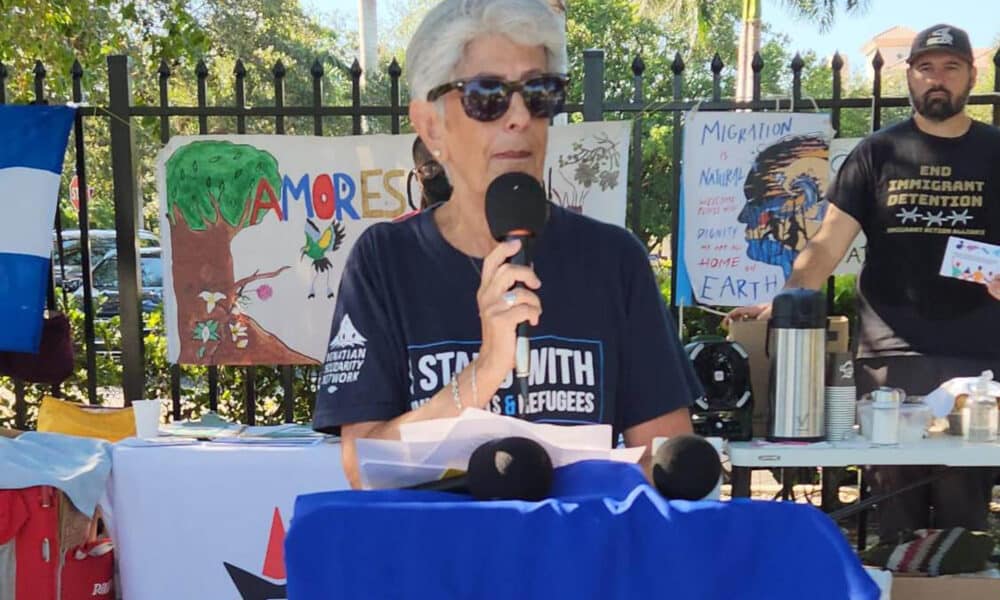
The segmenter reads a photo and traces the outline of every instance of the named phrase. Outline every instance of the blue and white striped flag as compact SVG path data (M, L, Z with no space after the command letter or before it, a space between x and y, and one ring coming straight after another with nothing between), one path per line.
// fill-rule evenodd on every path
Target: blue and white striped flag
M68 135L76 109L64 106L40 106L0 106L0 349L21 352L38 352L52 250L52 232Z

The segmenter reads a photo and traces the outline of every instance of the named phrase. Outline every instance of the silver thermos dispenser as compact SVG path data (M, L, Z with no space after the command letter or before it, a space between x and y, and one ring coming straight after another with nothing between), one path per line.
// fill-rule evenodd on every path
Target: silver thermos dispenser
M820 441L825 438L824 421L824 392L826 333L826 304L824 295L819 291L797 288L783 290L773 298L767 345L770 362L770 374L768 439L772 441Z

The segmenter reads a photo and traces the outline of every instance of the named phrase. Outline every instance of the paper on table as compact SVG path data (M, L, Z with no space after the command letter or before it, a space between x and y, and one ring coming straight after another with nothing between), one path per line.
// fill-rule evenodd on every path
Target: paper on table
M446 469L466 470L469 458L475 449L485 442L505 437L518 436L535 440L545 448L554 466L559 467L583 460L610 460L636 463L644 453L644 447L619 449L612 449L612 431L609 425L564 426L533 423L512 417L497 415L482 410L466 409L460 417L425 421L401 425L401 440L356 440L356 447L363 484L372 487L401 487L439 478Z
M402 442L394 440L384 440L359 438L355 440L356 451L359 457L363 457L367 460L383 462L392 462L418 464L427 462L427 456L439 446L440 440L429 442Z
M240 434L246 426L242 425L218 426L201 426L178 423L172 423L160 426L160 434L180 438L193 438L200 439L205 438L232 437Z
M447 437L431 452L426 456L425 461L431 464L442 464L454 468L466 468L469 457L478 446L489 441L504 437L517 436L532 439L542 445L548 454L555 468L582 460L601 459L607 460L612 459L610 439L603 447L597 443L595 438L603 433L599 431L593 432L598 435L585 440L583 444L567 444L559 438L567 436L554 435L553 426L537 425L521 420L508 417L499 417L495 419L460 419L451 429ZM564 426L555 428L559 434L565 429L576 428Z
M213 438L208 441L213 444L255 446L304 446L317 445L324 442L326 438L319 436L312 437L227 437Z
M460 420L477 419L491 419L498 416L490 412L478 409L466 408L459 417L445 418L421 421L400 425L400 436L402 441L413 442L436 441L444 438L455 424Z
M460 417L430 420L404 424L400 426L401 440L407 442L419 442L438 441L447 437L457 424L472 421L489 421L493 423L493 438L527 434L530 430L555 444L603 449L610 448L612 444L612 429L610 425L587 425L565 426L530 422L512 417L499 415L483 410L467 408Z
M240 437L291 438L303 438L324 437L325 434L313 430L310 426L294 423L287 423L287 424L264 426L248 426L240 433Z
M447 472L448 467L439 465L415 464L403 462L364 460L359 463L359 468L363 489L398 489L440 479Z
M145 447L180 446L200 444L199 440L191 438L168 436L162 436L154 438L140 438L132 437L123 439L116 443L116 445L128 447L140 448Z
M624 448L617 448L610 450L609 459L614 461L636 463L641 459L647 448L641 446L640 447Z

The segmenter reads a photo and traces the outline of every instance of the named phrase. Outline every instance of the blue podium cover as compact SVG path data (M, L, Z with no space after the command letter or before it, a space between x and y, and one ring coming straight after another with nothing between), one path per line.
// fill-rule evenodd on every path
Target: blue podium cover
M340 598L599 598L742 599L878 600L879 588L865 572L837 526L817 508L801 504L742 500L727 502L666 501L647 482L636 465L589 460L557 469L552 498L537 503L514 501L478 502L457 494L403 490L331 492L298 496L285 548L289 600Z

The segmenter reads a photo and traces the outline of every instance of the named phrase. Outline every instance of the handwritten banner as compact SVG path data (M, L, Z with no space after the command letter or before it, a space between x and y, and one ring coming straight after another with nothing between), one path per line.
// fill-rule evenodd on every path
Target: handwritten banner
M394 219L411 211L406 194L414 135L375 135L344 137L269 136L264 135L175 137L158 155L158 171L164 268L164 308L170 361L185 364L319 364L324 356L340 275L351 248L365 228L377 222ZM630 122L616 121L551 127L544 180L552 200L568 209L621 226L625 220ZM419 198L418 184L413 183L412 198Z
M691 112L687 116L684 132L682 186L678 263L685 272L680 274L675 304L699 303L716 306L740 306L768 301L781 289L797 255L818 229L826 210L825 195L829 178L829 144L831 132L828 114L772 113L719 113Z

